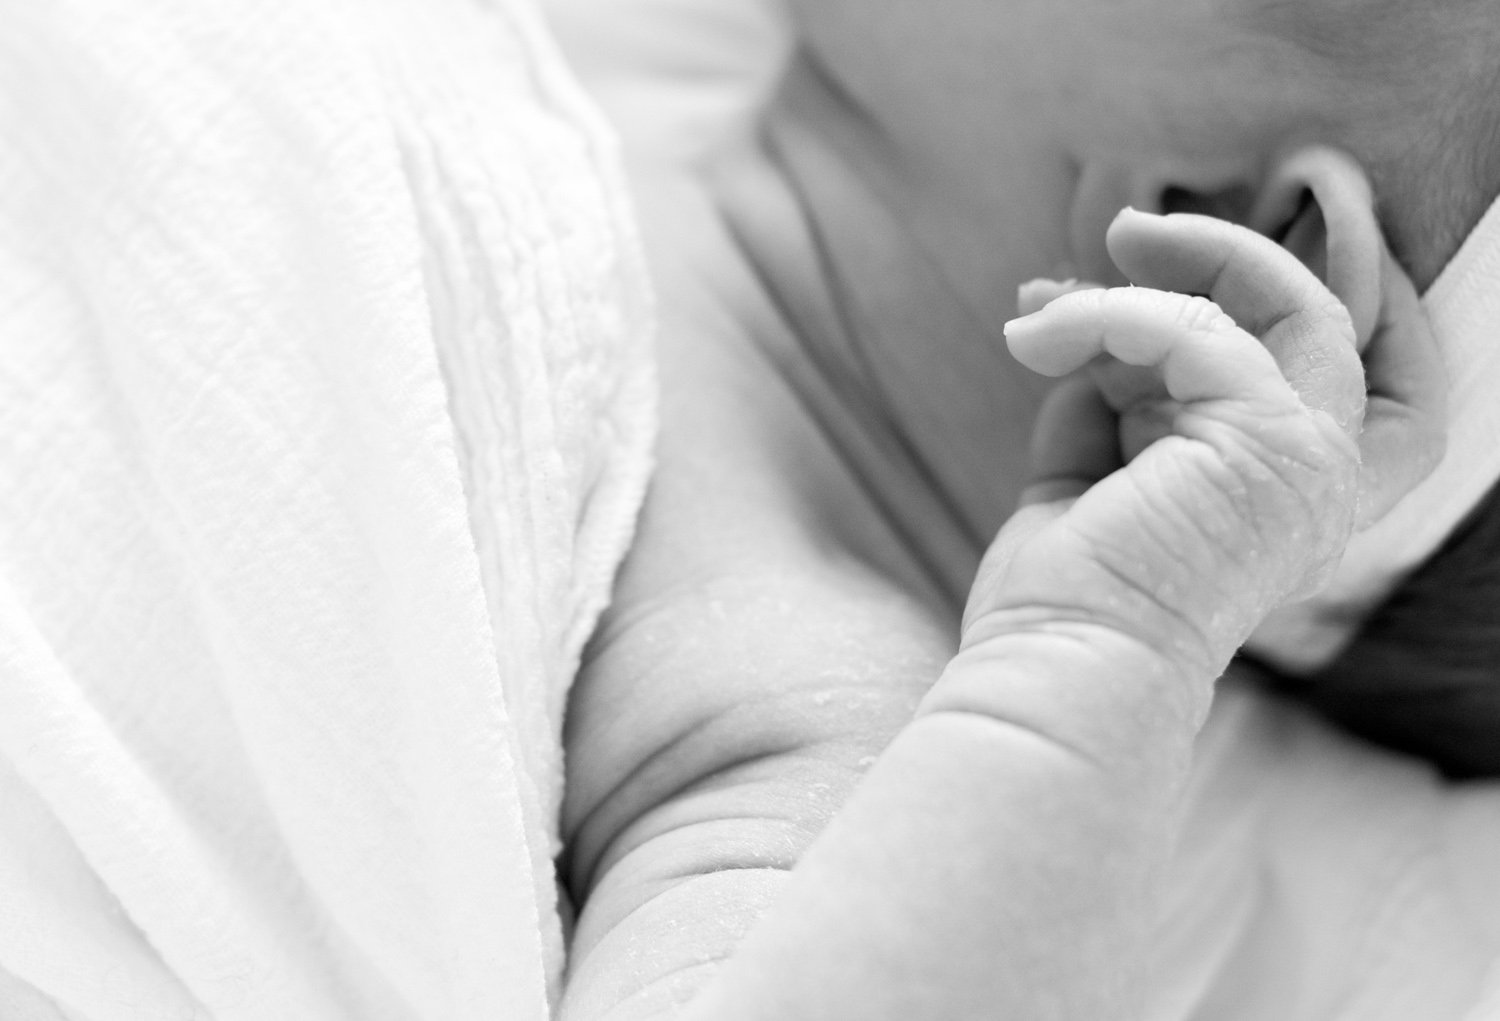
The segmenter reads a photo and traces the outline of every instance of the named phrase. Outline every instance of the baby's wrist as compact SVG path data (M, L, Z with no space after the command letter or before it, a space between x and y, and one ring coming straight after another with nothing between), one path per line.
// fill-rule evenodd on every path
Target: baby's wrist
M970 656L986 656L989 649L1012 648L1026 635L1069 639L1079 651L1106 647L1132 664L1140 655L1193 676L1217 677L1269 604L1263 587L1211 550L1195 549L1189 540L1172 549L1164 538L1135 544L1080 515L1107 516L1111 494L1090 492L1067 512L1075 519L1046 527L1011 550L1006 548L1004 531L981 567L968 601L960 649Z
M1086 620L1045 619L1039 611L1014 617L1014 627L1004 631L992 619L989 634L968 639L921 702L917 717L947 712L974 715L1028 731L1099 764L1115 768L1133 768L1188 753L1193 738L1206 715L1220 669L1197 656L1174 655L1125 632Z

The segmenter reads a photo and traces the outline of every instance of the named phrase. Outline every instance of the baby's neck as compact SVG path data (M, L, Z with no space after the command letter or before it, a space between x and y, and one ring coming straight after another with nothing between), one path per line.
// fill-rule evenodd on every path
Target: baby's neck
M978 557L1012 509L1027 479L1026 453L1035 410L1051 382L1031 374L1009 357L1000 328L1014 313L1015 276L1024 279L1035 261L1011 258L1003 237L986 230L929 180L903 181L901 161L864 119L806 66L794 72L765 126L770 166L745 181L728 172L722 191L725 214L790 327L794 340L770 352L878 505L948 593L961 603Z

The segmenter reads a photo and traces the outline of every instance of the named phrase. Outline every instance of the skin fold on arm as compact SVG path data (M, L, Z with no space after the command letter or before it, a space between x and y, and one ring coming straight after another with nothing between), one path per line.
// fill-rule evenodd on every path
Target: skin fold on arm
M671 222L688 225L656 267L664 295L661 362L663 403L657 472L634 547L569 705L565 881L583 907L574 941L566 1018L672 1017L777 895L789 871L877 756L904 725L956 649L957 617L930 590L907 554L748 332L747 324L783 330L749 278L705 204ZM659 198L676 212L706 199L685 187Z

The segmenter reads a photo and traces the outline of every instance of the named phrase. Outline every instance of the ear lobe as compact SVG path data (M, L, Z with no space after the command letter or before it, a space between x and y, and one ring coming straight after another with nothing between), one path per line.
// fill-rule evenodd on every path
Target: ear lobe
M1251 227L1278 240L1313 270L1350 311L1361 351L1373 335L1381 310L1384 243L1374 212L1373 193L1364 171L1350 155L1326 146L1308 146L1294 150L1277 162L1252 212Z

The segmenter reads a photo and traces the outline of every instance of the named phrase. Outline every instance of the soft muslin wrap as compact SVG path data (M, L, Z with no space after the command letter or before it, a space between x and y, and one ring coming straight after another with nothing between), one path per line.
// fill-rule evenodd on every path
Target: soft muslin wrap
M647 475L652 405L645 285L610 144L523 0L61 0L0 4L0 1014L6 1021L495 1019L542 1021L561 972L562 938L551 864L561 783L560 721L567 685L627 542Z

